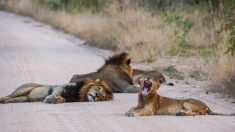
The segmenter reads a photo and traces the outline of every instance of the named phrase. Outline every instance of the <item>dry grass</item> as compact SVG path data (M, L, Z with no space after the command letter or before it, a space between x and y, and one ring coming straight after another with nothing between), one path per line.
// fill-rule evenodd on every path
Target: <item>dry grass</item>
M74 14L74 15L61 11L56 12L48 9L49 8L44 7L40 7L32 3L32 1L28 0L10 0L8 1L2 1L0 8L6 10L19 14L29 16L37 20L51 25L56 28L64 31L79 37L85 40L90 44L98 47L111 49L116 48L112 41L117 37L118 37L118 31L116 24L110 19L101 15L95 15L89 12L77 14Z
M56 12L44 7L39 7L38 5L34 5L31 0L0 0L0 9L6 10L31 17L42 22L49 24L56 28L74 35L87 41L90 45L103 48L119 51L128 51L132 55L135 62L151 62L156 60L158 56L165 56L173 49L179 48L179 43L176 41L174 32L177 24L171 24L164 27L160 27L163 21L163 18L160 13L154 15L142 8L134 8L130 7L126 8L122 11L119 10L115 4L109 5L104 12L95 14L88 12L84 12L73 14L71 14L61 11ZM193 27L188 33L186 39L188 43L194 46L200 46L209 47L215 43L214 35L216 30L218 30L220 25L219 20L214 21L214 26L210 25L211 21L208 13L203 12L199 9L195 9L188 11L175 11L176 14L190 18L194 23ZM235 58L224 54L225 45L225 42L220 44L219 50L215 53L214 59L209 58L211 67L208 71L209 75L214 82L213 89L219 88L223 92L232 90L234 93L235 79Z
M213 82L213 83L211 86L210 90L217 92L219 92L225 94L230 94L234 96L235 96L235 57L227 56L222 55L220 59L212 64L211 66L212 68L211 73L212 71L211 78Z
M213 82L210 88L210 90L217 92L219 92L225 94L229 94L235 96L235 56L232 56L228 54L224 54L226 50L226 44L227 36L229 36L225 33L222 34L223 41L220 41L218 48L217 52L216 50L217 55L212 58L210 62L209 76L210 78Z
M79 37L87 41L90 45L98 47L103 48L119 51L123 51L124 50L130 52L132 56L135 56L134 61L137 62L151 62L157 59L156 56L166 55L171 49L177 48L179 44L175 40L174 31L177 24L172 24L160 29L159 25L161 25L163 21L163 18L160 13L153 16L150 12L140 8L131 8L133 7L126 8L121 12L115 4L109 5L104 12L98 14L94 14L90 12L84 12L75 14L71 14L61 11L56 12L48 9L44 7L40 7L34 4L29 0L3 0L0 8L13 12L29 16L35 19L40 21L51 25L56 28L64 31ZM204 16L200 16L199 9L189 14L185 13L181 15L186 15L190 17L195 23L192 29L189 33L187 40L191 43L196 45L200 45L207 44L211 43L210 37L208 37L210 33L208 28L204 28L207 26L201 24L201 20L205 17Z

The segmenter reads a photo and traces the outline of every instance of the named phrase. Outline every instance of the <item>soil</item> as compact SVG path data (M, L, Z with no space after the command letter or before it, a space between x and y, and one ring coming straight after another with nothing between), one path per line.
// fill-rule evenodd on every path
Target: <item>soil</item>
M0 104L0 131L5 132L42 132L52 131L61 132L77 132L94 131L98 132L123 131L127 132L130 131L156 131L161 132L169 131L212 132L233 132L235 128L235 116L201 116L189 117L167 116L135 117L127 117L123 115L129 108L137 104L137 93L131 94L114 93L114 101L100 102L83 102L56 104L44 104L43 102L25 103ZM69 82L73 74L80 74L95 71L104 63L104 58L111 54L107 51L89 47L83 44L83 41L53 29L49 26L35 21L29 18L20 16L13 14L4 12L0 12L0 85L0 97L5 96L11 92L20 85L24 83L33 82L45 84L61 84ZM206 90L210 81L198 81L193 78L187 77L186 79L180 80L171 79L167 78L167 81L175 83L175 86L171 86L163 85L159 90L159 94L174 98L192 98L199 99L205 102L213 111L227 113L231 113L235 112L235 104L233 99L222 97L217 94L207 93ZM176 64L166 61L161 61L149 65L134 65L134 67L146 69L154 67ZM189 66L179 58L179 64L186 68L181 71L185 71ZM203 64L190 60L190 64L196 66Z

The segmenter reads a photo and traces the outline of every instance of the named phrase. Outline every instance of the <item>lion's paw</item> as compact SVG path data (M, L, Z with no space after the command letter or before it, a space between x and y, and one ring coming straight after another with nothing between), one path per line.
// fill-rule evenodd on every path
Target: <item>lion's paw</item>
M5 104L3 103L8 103L10 99L10 97L4 97L0 99L0 103Z
M132 117L140 116L138 114L133 111L127 111L126 113L125 111L125 116Z
M44 103L49 103L56 104L57 102L57 97L53 95L51 95L47 96L44 100Z
M55 103L64 103L65 101L65 99L63 97L59 96L57 98L57 102Z

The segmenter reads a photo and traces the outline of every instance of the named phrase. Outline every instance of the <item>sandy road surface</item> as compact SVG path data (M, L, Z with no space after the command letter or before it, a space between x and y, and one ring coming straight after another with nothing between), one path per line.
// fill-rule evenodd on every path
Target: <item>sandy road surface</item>
M21 131L25 132L50 131L62 132L100 131L104 132L119 131L144 131L163 132L167 131L214 132L233 132L235 129L235 117L215 116L178 117L174 116L159 116L131 118L125 117L123 113L137 103L137 94L115 94L114 101L93 103L67 103L54 105L50 104L45 104L41 102L35 103L0 104L0 132L7 132ZM43 25L28 18L2 12L0 12L0 92L0 97L6 95L16 88L20 84L28 82L36 82L46 84L60 84L68 82L73 73L84 73L96 70L103 62L103 56L107 56L107 52L79 45L83 42L72 37L53 30L47 26ZM215 111L228 113L235 112L235 105L224 100L226 99L218 99L213 95L205 95L203 89L204 83L200 83L196 82L189 85L179 82L173 87L164 86L159 90L162 95L180 98L183 97L191 97L200 99L206 102Z

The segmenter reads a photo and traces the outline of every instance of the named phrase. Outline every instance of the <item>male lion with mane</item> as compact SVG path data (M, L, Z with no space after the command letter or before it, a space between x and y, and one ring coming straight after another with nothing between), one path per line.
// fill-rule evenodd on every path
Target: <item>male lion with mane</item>
M133 73L133 70L130 64L131 62L131 60L128 54L129 53L122 52L124 53L117 54L113 56L106 60L104 65L95 72L90 73L81 75L74 75L70 81L70 83L73 83L78 82L82 80L99 78L107 83L107 85L111 88L113 92L126 93L137 93L139 90L139 88L133 85L132 77Z
M54 103L73 102L82 102L86 101L90 102L103 101L113 100L113 95L111 89L102 81L98 79L94 80L96 81L90 80L82 81L75 83L71 83L58 86L48 85L42 85L34 83L32 83L24 84L19 87L13 92L9 95L0 99L0 103L8 103L27 102L36 102L43 101L46 103L51 103L56 104Z
M228 114L218 113L212 112L210 108L204 103L201 101L194 99L175 99L161 96L157 94L156 90L158 90L161 84L155 81L154 82L154 78L146 78L148 79L141 80L140 84L141 88L138 99L138 104L136 107L132 107L132 108L124 114L127 116L131 116L129 117L136 116L141 116L162 115L170 115L185 116L206 115L226 115L230 116L235 114Z

